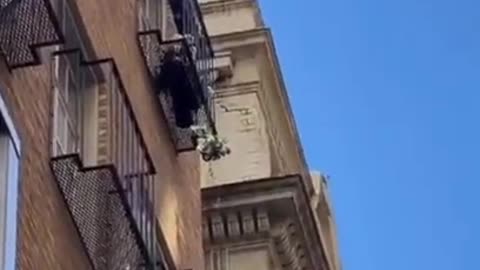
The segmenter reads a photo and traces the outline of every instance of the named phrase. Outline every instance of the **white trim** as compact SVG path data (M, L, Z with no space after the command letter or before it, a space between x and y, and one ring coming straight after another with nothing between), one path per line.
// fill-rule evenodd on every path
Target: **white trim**
M139 22L139 30L143 31L148 30L162 30L163 18L163 11L164 1L158 0L142 0L138 2L138 6L137 14Z
M0 115L3 119L7 126L7 128L9 132L14 144L15 150L17 153L17 155L20 155L21 150L21 146L20 139L17 132L12 119L9 113L6 105L0 92Z
M19 178L19 156L14 152L14 148L13 144L10 144L11 149L9 151L9 169L7 179L7 196L6 205L7 203L6 212L5 249L5 270L16 270L16 261L17 235L17 230L18 226L17 222L18 216L18 208Z
M0 95L0 116L6 124L7 127L8 137L6 145L7 149L6 168L7 166L6 177L6 187L5 228L5 235L4 242L0 244L1 245L0 252L3 252L4 257L3 262L4 265L0 265L0 270L15 270L16 268L17 231L18 211L19 182L20 182L19 176L21 147L19 137L5 103L1 94Z

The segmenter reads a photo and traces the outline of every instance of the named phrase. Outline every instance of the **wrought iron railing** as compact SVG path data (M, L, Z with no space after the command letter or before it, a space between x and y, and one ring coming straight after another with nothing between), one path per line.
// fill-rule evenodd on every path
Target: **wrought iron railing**
M194 60L205 101L210 101L209 87L213 82L213 64L214 54L200 8L197 0L169 0L170 5L178 31L187 41L190 53L190 57Z
M7 65L10 69L39 64L40 59L36 51L39 47L61 43L63 39L57 20L49 0L0 0L0 53L5 60Z
M178 33L171 38L164 41L158 31L142 31L138 33L139 45L141 49L156 92L158 96L168 123L172 132L172 136L178 150L182 151L193 149L195 145L190 127L194 125L206 125L215 134L214 113L212 100L213 68L213 59L214 55L198 4L195 0L179 0L177 1L169 1L169 6L175 22Z
M155 169L114 61L110 59L90 62L85 62L78 51L65 51L55 53L55 57L77 66L68 69L77 71L74 77L80 81L80 92L75 97L78 107L70 109L77 112L78 130L77 136L71 136L70 140L78 139L71 153L54 153L52 167L59 185L92 263L94 269L116 270L133 269L156 269L159 256L157 237L157 223L155 211ZM60 92L61 85L53 85Z

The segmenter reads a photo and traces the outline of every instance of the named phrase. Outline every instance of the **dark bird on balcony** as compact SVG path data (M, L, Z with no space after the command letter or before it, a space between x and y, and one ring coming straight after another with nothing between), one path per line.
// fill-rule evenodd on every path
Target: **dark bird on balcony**
M194 115L200 108L200 103L195 94L195 90L191 80L189 72L193 72L189 69L193 68L190 64L182 46L178 45L174 45L165 50L162 61L162 63L156 77L156 88L160 91L164 91L171 96L173 105L173 112L175 116L177 126L181 128L187 128L194 124Z

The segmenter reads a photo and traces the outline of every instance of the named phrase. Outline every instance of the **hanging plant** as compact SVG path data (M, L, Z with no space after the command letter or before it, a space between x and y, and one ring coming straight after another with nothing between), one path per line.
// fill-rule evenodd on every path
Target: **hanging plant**
M196 148L202 156L203 161L210 161L217 160L231 153L230 148L226 145L227 143L225 139L220 139L217 135L212 133L206 126L202 125L203 126L192 126L190 127L193 133L193 137Z

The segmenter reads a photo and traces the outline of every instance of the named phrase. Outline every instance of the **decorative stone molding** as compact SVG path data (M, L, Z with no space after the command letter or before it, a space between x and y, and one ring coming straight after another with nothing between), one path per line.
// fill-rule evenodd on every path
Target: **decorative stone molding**
M215 214L209 219L211 220L211 224L212 238L217 239L223 239L226 237L224 220L223 219L219 214Z
M207 250L211 249L245 245L254 241L272 241L276 255L279 259L282 270L328 270L333 269L328 261L327 254L317 222L316 217L310 205L310 199L303 186L303 181L299 175L260 179L241 183L234 183L216 187L204 188L202 192L204 223L204 245Z
M225 51L221 52L217 52L215 53L214 64L214 81L216 82L220 82L227 78L231 77L233 75L234 61L233 63L232 53L229 51Z
M298 229L296 226L294 221L290 220L286 220L283 224L280 224L274 233L275 244L277 251L280 255L281 260L282 268L286 270L300 270L308 268L308 263L305 257L305 253L298 235Z
M265 233L269 233L270 225L268 214L264 209L256 209L246 208L248 209L237 210L228 210L212 213L203 217L203 232L204 240L208 242L223 242L224 240L231 241L241 240L242 237L252 238L259 237L263 237Z
M266 208L260 207L253 209L244 209L238 212L230 210L223 212L217 212L210 215L204 216L203 226L204 232L204 239L211 244L218 243L225 246L230 244L237 247L247 243L252 239L265 239L261 241L272 241L275 253L279 259L279 265L285 270L297 270L310 269L308 261L306 257L305 246L302 241L302 237L301 230L294 220L295 219L288 218L271 226L271 222ZM210 230L212 233L210 237Z
M253 82L234 84L236 85L229 85L226 87L222 87L218 86L216 89L216 97L220 98L225 97L255 93L259 99L258 92L259 92L261 88L260 83L259 81L251 81ZM264 109L263 106L262 109Z
M263 23L262 17L260 15L259 11L260 11L257 0L199 0L202 12L205 16L209 16L207 15L213 13L217 13L228 12L236 9L247 8L254 8L259 14L257 15L259 22Z
M270 230L270 221L268 217L268 213L267 213L266 209L261 208L257 210L257 216L256 216L258 227L258 231L262 232L266 232Z
M250 235L256 232L255 225L255 221L251 211L247 210L246 210L241 213L242 221L242 226L244 234L249 235Z
M227 214L227 227L228 235L231 237L239 237L241 234L240 224L237 213L233 212Z

